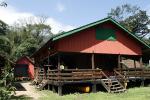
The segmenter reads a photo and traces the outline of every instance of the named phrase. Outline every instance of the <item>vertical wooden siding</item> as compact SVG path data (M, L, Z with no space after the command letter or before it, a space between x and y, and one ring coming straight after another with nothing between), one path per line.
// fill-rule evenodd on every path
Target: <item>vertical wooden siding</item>
M141 46L134 40L121 30L119 29L114 25L110 23L105 23L104 22L103 27L107 27L112 28L117 31L115 33L117 37L116 41L102 40L96 40L96 36L95 32L96 32L94 27L92 28L87 29L78 33L72 35L61 39L58 41L57 48L58 51L71 52L79 52L90 53L94 52L95 53L112 54L117 54L134 55L140 55L142 54L141 50Z

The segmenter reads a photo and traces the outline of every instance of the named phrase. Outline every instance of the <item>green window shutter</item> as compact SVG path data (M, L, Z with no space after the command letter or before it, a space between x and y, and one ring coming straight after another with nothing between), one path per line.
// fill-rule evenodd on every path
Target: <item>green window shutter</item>
M115 30L108 28L96 28L96 39L99 40L106 40L115 41L116 39L116 37Z

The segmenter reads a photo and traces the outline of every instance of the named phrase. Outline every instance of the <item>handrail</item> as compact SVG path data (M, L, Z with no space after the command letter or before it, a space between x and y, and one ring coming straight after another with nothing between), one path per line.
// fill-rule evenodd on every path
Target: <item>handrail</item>
M115 74L119 75L119 76L125 80L126 80L125 76L120 73L114 69Z
M102 70L101 72L108 80L109 78Z
M122 64L126 69L129 68L124 62L120 62L120 64Z

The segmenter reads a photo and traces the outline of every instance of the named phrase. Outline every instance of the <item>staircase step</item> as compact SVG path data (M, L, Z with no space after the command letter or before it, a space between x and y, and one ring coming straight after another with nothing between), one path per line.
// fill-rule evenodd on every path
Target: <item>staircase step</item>
M109 92L110 91L112 93L119 93L124 92L127 90L125 89L124 88L122 85L115 76L110 76L109 79L101 79L101 82L105 89Z
M118 81L111 81L111 83L118 83ZM104 81L104 83L110 83L110 81Z
M104 81L109 81L111 79L101 79Z
M112 87L120 86L120 84L116 83L118 84L114 84L110 86Z
M115 90L114 89L118 90L119 89L123 89L123 87L113 87L109 89Z
M48 81L49 80L44 80L36 87L41 90L47 85Z
M119 90L111 91L111 93L119 93L127 91L125 90L127 89L123 89Z

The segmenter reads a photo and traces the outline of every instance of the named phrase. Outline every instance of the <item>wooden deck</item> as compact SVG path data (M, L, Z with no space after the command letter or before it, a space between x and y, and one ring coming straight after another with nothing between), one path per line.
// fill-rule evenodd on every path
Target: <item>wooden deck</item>
M103 78L107 78L107 75L100 69L66 69L62 70L48 70L47 74L46 75L45 77L44 71L40 71L39 74L38 78L41 79L45 79L49 80L49 83L54 85L65 84L74 83L93 82L97 82L101 79Z
M142 68L127 68L125 69L117 70L119 73L129 79L132 78L139 78L150 79L150 69Z
M101 70L103 69L66 69L62 70L48 70L46 74L45 75L44 70L39 71L38 78L40 80L44 80L42 79L49 80L49 83L57 85L55 84L57 83L74 83L87 82L91 82L95 81L96 82L100 81L100 79L107 79L105 78L109 79L109 77ZM134 69L136 68L125 68L127 69L123 69L119 70L120 69L114 70L114 75L112 76L114 76L119 80L123 82L124 81L131 78L139 78L150 79L150 69L138 68Z
M41 86L46 86L47 83L48 87L50 84L52 87L52 91L55 90L55 86L58 87L58 94L62 95L62 86L66 84L70 84L87 83L92 85L92 92L95 92L96 90L96 85L98 84L102 84L108 91L109 92L113 92L117 93L121 91L123 92L126 91L126 87L127 81L128 83L130 79L134 79L138 78L142 80L149 79L150 79L150 69L136 68L127 68L125 69L120 69L122 70L117 69L113 71L113 75L111 76L106 75L102 70L103 69L72 69L54 70L48 70L46 74L45 73L43 69L39 71L38 76L38 80L46 80L46 84L45 84ZM121 84L117 86L119 87L113 87L114 89L119 88L122 90L112 90L112 87L115 84ZM117 83L112 83L115 82Z

